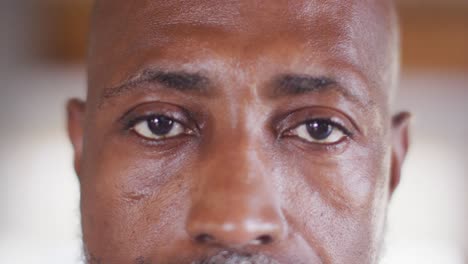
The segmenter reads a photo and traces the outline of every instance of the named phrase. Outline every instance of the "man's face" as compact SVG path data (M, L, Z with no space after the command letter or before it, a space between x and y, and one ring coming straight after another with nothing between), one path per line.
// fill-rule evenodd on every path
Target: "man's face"
M407 114L391 116L390 99L398 71L394 22L390 1L321 1L154 1L102 0L97 3L91 42L89 69L89 90L87 102L71 101L69 105L69 131L75 150L75 166L80 182L83 237L88 263L292 263L361 264L376 263L382 239L388 200L398 182L400 169L407 147Z

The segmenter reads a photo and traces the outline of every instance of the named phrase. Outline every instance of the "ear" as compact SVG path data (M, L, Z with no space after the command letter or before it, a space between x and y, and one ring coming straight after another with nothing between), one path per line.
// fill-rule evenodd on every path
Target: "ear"
M68 127L68 134L74 150L74 168L79 178L80 174L80 169L82 154L83 146L84 124L85 115L86 109L85 102L78 99L72 99L67 103Z
M409 145L409 129L410 119L411 115L407 112L402 112L392 117L392 153L391 168L390 191L390 195L392 195L399 184L401 176L401 171L404 160L405 160Z

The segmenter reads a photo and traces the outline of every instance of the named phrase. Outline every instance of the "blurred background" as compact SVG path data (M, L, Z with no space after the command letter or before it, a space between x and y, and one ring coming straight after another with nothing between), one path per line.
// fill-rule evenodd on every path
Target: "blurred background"
M65 101L71 97L84 97L86 84L84 66L86 35L92 0L0 0L0 129L0 263L37 263L42 264L81 263L81 252L79 218L79 195L78 184L72 169L72 152L65 133ZM389 214L388 233L383 264L468 264L468 0L403 0L399 2L403 42L403 73L398 106L414 113L412 132L412 147L404 170L402 182L394 198Z

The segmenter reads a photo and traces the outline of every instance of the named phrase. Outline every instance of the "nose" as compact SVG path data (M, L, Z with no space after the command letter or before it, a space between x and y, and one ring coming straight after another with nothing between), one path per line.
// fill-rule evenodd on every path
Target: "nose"
M204 167L200 169L198 175L194 175L198 184L193 194L192 204L186 224L187 232L196 244L229 248L236 248L250 246L263 246L279 242L285 237L287 228L279 204L277 195L271 183L271 175L267 174L268 166L255 151L243 151L231 147L229 151L212 156Z
M201 245L207 245L230 248L237 248L249 246L258 246L271 244L277 242L283 238L284 228L283 222L278 213L271 208L252 208L260 205L248 204L241 205L246 201L218 198L216 202L212 200L203 206L198 206L194 207L187 222L187 231L194 242Z

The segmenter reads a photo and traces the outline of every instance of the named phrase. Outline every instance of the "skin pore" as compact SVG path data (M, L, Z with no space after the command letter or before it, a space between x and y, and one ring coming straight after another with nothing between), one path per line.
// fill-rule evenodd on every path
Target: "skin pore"
M88 94L86 102L74 99L68 103L69 133L75 152L75 167L80 183L83 239L87 263L93 264L144 263L260 263L377 264L382 242L388 202L399 181L401 168L408 146L408 113L393 113L391 105L398 78L398 39L393 3L389 0L360 0L338 1L317 0L273 1L167 0L101 0L96 2L90 43L88 73Z

